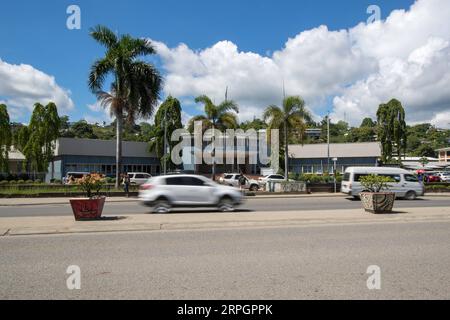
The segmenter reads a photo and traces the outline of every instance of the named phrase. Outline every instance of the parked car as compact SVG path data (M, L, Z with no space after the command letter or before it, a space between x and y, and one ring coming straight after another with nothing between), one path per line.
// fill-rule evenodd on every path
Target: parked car
M395 193L397 198L404 198L410 200L414 200L418 196L423 196L425 191L424 185L420 183L416 175L412 174L408 171L400 168L370 167L348 167L344 173L341 185L341 192L359 199L359 193L366 191L363 187L360 182L361 177L374 174L377 175L386 176L391 178L396 182L389 183L390 187L389 191Z
M450 182L450 172L440 172L438 173L437 174L437 175L443 183L444 182Z
M260 184L264 184L270 181L271 182L280 182L285 181L285 177L283 175L271 174L273 175L269 175L259 178L259 180L258 180Z
M216 207L223 212L232 211L243 202L243 196L240 191L232 187L220 185L207 178L197 175L170 175L164 176L153 177L144 184L140 186L139 198L143 204L152 207L152 212L167 213L174 207Z
M152 177L151 175L147 173L135 172L129 172L131 173L127 173L130 179L130 183L136 185L141 185L143 184Z
M430 172L426 172L425 174L424 172L424 180L426 183L430 183L441 182L441 179L439 175L435 173Z
M222 184L233 187L240 188L240 185L239 180L242 175L238 173L233 173L229 174L224 174L223 177L219 178L219 182ZM258 191L260 187L259 182L253 179L248 178L244 175L245 180L245 184L243 187L244 189L248 189L251 191Z
M69 184L70 182L70 177L71 177L76 180L76 179L80 179L89 174L91 173L87 172L67 172L65 176L62 180L63 184Z

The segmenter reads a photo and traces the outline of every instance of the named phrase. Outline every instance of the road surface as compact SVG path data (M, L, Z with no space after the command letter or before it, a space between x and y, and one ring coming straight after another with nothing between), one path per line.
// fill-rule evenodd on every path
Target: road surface
M356 201L352 198L348 198L343 196L337 197L330 195L330 197L312 197L290 198L262 198L254 199L250 197L246 199L246 203L238 209L245 211L291 211L314 210L351 209L361 208L361 201ZM0 206L0 217L58 216L73 215L69 203L65 204L14 206ZM149 212L149 209L143 206L137 200L134 202L107 202L104 211L104 215L123 215L140 213L144 214ZM450 197L438 197L429 196L413 201L401 200L397 200L394 208L419 207L428 208L425 210L432 210L433 207L441 207L450 206ZM196 209L182 210L174 210L177 212L186 212L207 211L211 209Z
M387 223L360 225L337 225L215 230L142 232L46 236L0 237L0 299L450 299L450 221L443 222ZM67 290L66 281L69 276L66 271L69 265L78 265L81 271L81 290ZM367 289L367 268L372 265L380 266L381 290L371 290Z

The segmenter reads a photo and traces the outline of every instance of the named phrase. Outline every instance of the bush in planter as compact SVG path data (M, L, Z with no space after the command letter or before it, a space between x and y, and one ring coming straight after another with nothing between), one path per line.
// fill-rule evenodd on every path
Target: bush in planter
M33 180L26 180L26 184L33 184Z
M13 184L13 185L17 184L17 181L15 180L11 180L10 179L9 184Z
M0 185L7 185L10 183L6 180L2 180L1 182L0 180Z
M367 176L361 177L360 182L363 187L366 191L360 193L360 196L364 209L369 212L376 213L385 213L392 212L393 205L395 200L395 193L389 192L388 191L391 186L388 184L395 181L389 177L377 175L369 175Z
M17 183L19 184L23 184L26 182L23 180L18 180Z
M34 183L37 184L41 184L42 182L42 180L38 179L34 180Z
M97 219L101 217L101 216L105 201L105 197L100 195L100 190L105 183L105 180L103 176L99 174L89 174L81 178L74 181L85 192L86 198L82 199L71 199L70 202L76 220L82 220Z

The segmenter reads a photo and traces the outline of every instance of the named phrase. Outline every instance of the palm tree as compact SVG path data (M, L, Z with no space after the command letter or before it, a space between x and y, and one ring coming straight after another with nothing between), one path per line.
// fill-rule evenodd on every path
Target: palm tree
M224 100L220 105L215 105L210 98L205 95L203 95L196 98L195 101L197 103L204 103L204 108L205 114L196 116L191 119L188 126L189 131L193 132L194 122L201 121L204 129L216 129L223 130L229 128L237 128L238 124L237 115L231 111L239 113L239 109L237 105L234 101L230 100ZM213 161L212 168L212 173L213 181L215 178L215 161ZM215 151L214 150L212 155L213 159L215 155Z
M294 131L298 133L302 142L304 138L307 125L306 123L311 121L311 114L306 110L304 100L298 96L289 96L284 99L283 102L282 108L274 105L267 107L263 115L264 121L268 121L268 135L272 129L278 129L283 132L279 136L284 140L285 162L285 180L288 180L289 161L288 146L288 136Z
M136 118L147 118L152 115L157 104L162 84L162 78L153 65L137 59L141 56L151 55L157 53L149 40L133 38L129 35L116 36L109 28L98 26L90 30L91 36L106 49L105 56L94 63L91 67L89 78L89 87L97 96L103 107L110 107L110 112L116 119L116 188L119 188L122 151L123 120L133 125ZM113 76L110 92L106 92L101 89L108 75Z

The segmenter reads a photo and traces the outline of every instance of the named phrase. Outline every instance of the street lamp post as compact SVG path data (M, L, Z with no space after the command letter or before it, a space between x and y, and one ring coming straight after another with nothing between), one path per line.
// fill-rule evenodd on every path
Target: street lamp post
M333 168L334 184L334 193L337 193L337 182L336 177L337 163L338 157L337 159L336 157L332 159L334 163Z

